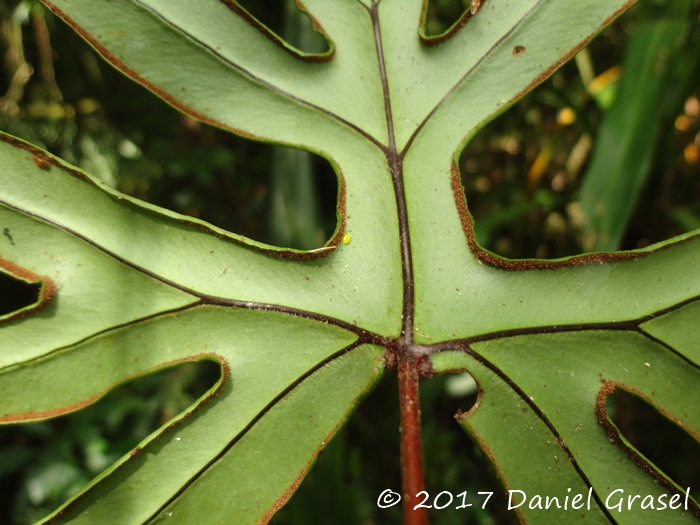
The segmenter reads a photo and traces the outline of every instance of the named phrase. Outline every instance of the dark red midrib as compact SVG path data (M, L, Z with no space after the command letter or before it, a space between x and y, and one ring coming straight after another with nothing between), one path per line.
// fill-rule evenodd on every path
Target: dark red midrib
M405 525L427 525L428 520L426 508L414 509L417 494L425 490L421 432L421 420L419 386L421 372L420 363L423 356L422 348L414 343L414 314L415 300L413 267L407 206L403 175L403 159L397 148L396 143L390 92L384 59L377 0L372 0L371 6L368 10L372 23L377 57L381 80L388 139L388 145L383 148L392 182L396 201L402 269L403 297L401 335L397 340L391 341L387 348L397 361L399 390L401 446L401 463L404 521Z
M472 71L468 72L443 98L421 123L401 152L397 151L386 71L382 52L378 10L379 0L372 0L372 7L368 8L358 0L359 4L367 9L372 18L384 96L388 138L388 147L382 144L362 130L337 116L301 100L290 98L319 110L362 134L383 151L386 157L394 188L399 226L403 281L402 334L398 339L393 340L359 328L337 319L312 312L275 305L215 297L195 292L125 260L68 228L43 217L34 216L51 223L77 236L123 263L168 285L199 298L201 302L184 308L204 304L215 304L226 306L276 311L329 323L358 334L359 338L352 348L364 342L381 345L393 349L398 355L400 372L402 357L407 380L405 393L416 401L418 378L415 356L422 350L430 353L444 351L450 344L454 350L461 343L467 346L481 337L445 342L419 347L413 340L415 295L408 216L403 177L403 156L426 123ZM628 321L606 324L608 329L635 330ZM482 336L483 340L520 335L506 331ZM537 334L564 331L561 326L539 328ZM503 378L517 393L521 392L504 374ZM409 415L420 424L420 410ZM476 352L470 349L472 355L485 364L486 360ZM537 408L536 412L550 426L547 417ZM522 397L529 403L527 396L522 392ZM581 325L578 330L588 330ZM420 429L418 425L418 437L420 440ZM253 79L266 85L264 81ZM17 208L24 213L33 214Z
M374 36L383 94L385 117L387 125L388 145L382 149L386 159L394 190L397 209L402 266L403 288L402 335L405 344L410 345L414 342L413 334L414 318L414 283L408 215L403 176L403 159L397 149L388 81L383 53L378 11L378 2L372 0L372 7L369 11L372 21Z

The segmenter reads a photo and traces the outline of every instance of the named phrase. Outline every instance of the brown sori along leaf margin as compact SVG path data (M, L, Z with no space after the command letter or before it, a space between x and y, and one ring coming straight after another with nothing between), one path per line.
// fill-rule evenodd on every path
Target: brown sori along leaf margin
M420 19L421 21L419 28L419 36L421 43L427 46L435 46L447 41L464 27L467 23L481 8L486 0L472 0L471 5L449 29L440 35L428 36L426 33L427 15L429 2L435 0L423 0Z
M233 234L213 229L208 224L201 221L192 220L186 216L180 216L173 219L214 235L219 238L226 239L242 245L248 248L277 257L292 259L315 259L323 257L333 252L339 245L345 232L346 222L346 185L341 170L337 167L339 188L338 186L337 214L339 221L336 231L325 247L307 251L287 249L270 249L248 243L244 236L237 236ZM86 182L96 185L96 183L79 170L74 169L46 152L14 137L0 133L0 140L27 151L32 155L33 162L43 170L50 171L52 166L57 167ZM127 201L136 207L140 207L140 201L112 190L109 194L114 199L118 201ZM32 214L23 209L24 213ZM7 207L14 207L7 203Z
M700 435L691 428L681 419L675 416L655 402L641 391L629 385L619 382L612 381L601 378L602 386L596 397L596 413L599 422L613 441L625 451L636 464L673 493L682 496L686 494L664 475L638 451L632 447L622 438L619 430L610 419L607 414L606 402L608 395L612 394L616 388L620 388L641 398L654 407L662 415L683 429L700 444ZM689 508L696 517L700 518L700 507L693 499L689 498L688 503Z
M51 410L36 412L30 412L0 416L0 423L12 423L26 421L35 421L53 418L79 410L97 401L119 386L157 371L172 367L183 363L209 360L217 362L221 368L221 377L215 390L210 393L188 408L184 415L180 414L178 420L172 424L177 424L192 414L198 408L203 405L212 397L219 394L230 374L230 368L228 363L222 355L212 352L205 352L162 363L156 366L125 377L121 380L90 397L73 404ZM165 429L171 429L171 425ZM136 454L132 452L132 456Z
M673 243L669 243L651 250L639 251L588 254L555 261L541 260L509 260L501 258L485 250L479 246L474 233L473 219L467 208L465 194L461 182L459 170L453 161L451 171L452 188L456 206L459 214L461 223L471 251L479 260L494 267L508 271L543 270L551 270L566 267L608 262L617 262L638 259L698 237L698 235L694 235Z
M237 2L234 0L220 0L227 6L259 31L274 43L295 57L308 62L326 62L331 60L335 55L336 48L334 44L317 20L304 5L301 0L294 0L301 11L311 19L314 29L318 32L323 35L330 48L329 51L318 54L310 54L302 53L293 46L287 43L253 16Z
M20 318L44 308L49 304L56 294L57 288L53 280L47 276L41 276L21 267L14 263L0 257L0 272L4 272L14 277L24 281L30 284L40 284L40 289L38 299L34 305L20 309L0 320L0 324L7 321Z
M34 214L38 218L46 221L82 239L123 263L167 284L199 298L198 302L188 307L204 304L270 310L330 323L359 335L357 342L324 361L320 366L365 342L386 347L387 365L398 367L402 410L403 492L413 494L423 490L418 380L431 374L429 358L431 353L452 350L465 351L491 369L509 384L557 436L556 430L539 408L504 373L473 350L468 344L476 341L532 333L601 329L642 331L637 321L570 326L544 327L487 334L468 339L438 343L433 345L417 345L413 338L414 306L414 287L410 236L403 177L403 158L415 139L427 122L469 75L473 69L466 73L426 116L411 136L402 151L398 151L395 140L387 76L384 62L377 0L372 0L371 7L361 3L371 17L383 91L389 142L386 146L360 128L330 112L283 91L218 55L215 50L208 49L231 66L257 82L301 104L312 108L344 124L365 137L384 153L394 188L399 224L403 279L403 319L401 336L392 340L331 317L281 306L239 301L198 294L122 259L70 229ZM608 254L591 254L559 261L510 261L499 258L479 247L474 236L472 219L468 211L457 168L453 162L451 180L454 197L468 245L475 256L485 263L505 271L545 270L596 263L630 260L648 255L656 250ZM160 96L173 106L199 120L250 138L260 138L241 130L227 126L184 105L173 96L147 81L120 61L51 2L43 1L120 70ZM341 219L337 232L326 247L310 252L286 250L271 250L249 245L243 240L214 230L201 223L181 218L177 220L274 256L301 258L321 257L331 252L339 243L345 228L345 181L339 173L338 212ZM278 45L300 60L311 61L326 61L333 57L336 49L315 19L311 17L317 30L325 36L332 49L325 55L301 55L286 44L232 0L220 0ZM445 34L426 38L423 31L428 0L424 0L418 35L424 45L437 45L454 36L478 11L485 0L473 0L470 8ZM75 176L86 179L84 175L65 166L52 157L24 143L1 137L33 154L33 162L43 169L58 166ZM592 34L585 38L573 49L539 76L510 102L517 99L543 80L591 40ZM420 525L427 522L427 516L404 504L407 525ZM282 393L247 426L243 433L250 429L266 411L307 377L316 371L317 366ZM301 478L298 478L266 515L270 515L288 499ZM559 438L570 459L586 484L590 484L566 446ZM631 0L602 24L605 25L635 2ZM47 302L55 291L52 281L39 278L47 283ZM596 494L596 499L611 523L615 522ZM112 194L113 199L126 200L136 207L135 201ZM479 443L487 454L497 464L485 443ZM521 56L526 50L517 47L513 51L515 56ZM167 503L174 500L186 489L187 485ZM297 1L300 8L309 14L301 2ZM195 478L205 472L210 462ZM678 243L670 243L658 250Z

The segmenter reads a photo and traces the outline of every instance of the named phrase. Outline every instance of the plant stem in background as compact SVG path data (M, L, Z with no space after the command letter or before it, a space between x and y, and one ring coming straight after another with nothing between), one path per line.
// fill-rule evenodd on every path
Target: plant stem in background
M46 89L48 97L51 102L61 102L63 98L62 94L56 82L53 64L53 51L51 45L49 31L44 16L43 9L39 4L32 8L31 18L40 59L40 73Z
M0 27L0 32L7 46L6 56L8 69L12 71L10 84L4 96L0 97L0 115L8 115L13 117L20 113L18 105L22 99L24 92L24 87L33 73L33 68L25 60L21 26L28 14L26 4L20 4L9 19L3 21Z
M270 186L270 210L269 215L270 243L279 246L306 250L322 247L325 241L312 155L306 151L280 146L274 146ZM293 0L287 0L285 6L285 18L284 37L287 42L305 52L321 52L325 44L324 38L314 30L312 23L308 16L301 11Z

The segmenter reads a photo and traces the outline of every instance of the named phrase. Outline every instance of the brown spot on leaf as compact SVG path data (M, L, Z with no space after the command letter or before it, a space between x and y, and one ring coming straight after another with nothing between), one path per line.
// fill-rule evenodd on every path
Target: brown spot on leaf
M515 57L519 57L523 55L527 49L523 46L519 45L514 47L513 52L513 56Z
M45 158L40 157L36 155L33 159L34 163L41 168L46 170L50 169L50 162Z
M565 55L543 72L531 83L514 97L511 100L507 105L518 99L548 78L553 72L579 52L584 47L599 33L597 31L587 36L576 46ZM598 27L602 28L607 26L616 18L637 2L637 0L628 0L624 5L617 10Z
M425 354L418 357L417 362L418 371L421 378L431 378L433 375L433 369L431 360L429 354Z

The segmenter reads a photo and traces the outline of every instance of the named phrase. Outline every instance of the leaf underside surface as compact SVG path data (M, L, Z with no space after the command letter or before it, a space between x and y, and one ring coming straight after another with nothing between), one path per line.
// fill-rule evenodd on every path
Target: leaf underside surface
M605 396L620 387L642 396L697 440L700 432L700 302L700 238L691 234L633 252L588 255L556 261L504 260L478 247L455 165L456 154L473 134L551 73L629 6L627 0L489 0L444 36L427 39L418 28L424 7L422 0L305 0L304 5L331 44L326 55L304 55L272 35L232 2L217 0L55 0L43 2L87 39L113 65L188 115L242 135L309 150L327 158L339 174L338 230L324 249L307 252L273 248L125 196L37 148L5 135L0 135L0 227L12 233L13 244L0 237L0 272L41 285L38 304L0 319L0 423L42 420L81 408L129 379L185 361L213 360L221 366L221 379L187 411L173 419L41 523L146 524L168 517L168 523L266 523L290 496L321 451L386 368L407 355L422 357L430 373L468 370L480 385L477 406L457 419L490 458L505 488L560 497L591 492L591 506L575 514L582 523L657 524L661 515L639 508L609 511L603 502L612 490L657 497L685 492L621 438L605 413ZM516 511L524 524L568 523L572 510L522 507ZM662 512L663 523L697 523L698 505L691 497L688 509Z

